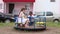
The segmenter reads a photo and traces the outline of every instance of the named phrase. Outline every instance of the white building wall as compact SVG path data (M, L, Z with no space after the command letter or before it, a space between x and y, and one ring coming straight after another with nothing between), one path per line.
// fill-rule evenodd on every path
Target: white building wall
M60 0L55 0L55 2L50 2L50 0L36 0L34 4L34 10L33 8L34 13L36 10L37 12L42 11L51 11L57 14L59 14L60 10L59 9L60 7L59 6L60 2L59 4Z
M0 0L0 5L1 7L0 8L2 7L2 9L0 9L0 13L1 12L4 13L4 4L3 0Z
M0 3L3 3L3 0L0 0Z

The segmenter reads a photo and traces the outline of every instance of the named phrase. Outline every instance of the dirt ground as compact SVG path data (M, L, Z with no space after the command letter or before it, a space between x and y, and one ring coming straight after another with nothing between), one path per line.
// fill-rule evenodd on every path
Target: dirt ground
M32 31L33 32L21 31L16 30L12 27L4 27L0 28L0 34L60 34L60 28L52 27L47 27L47 30L34 32Z

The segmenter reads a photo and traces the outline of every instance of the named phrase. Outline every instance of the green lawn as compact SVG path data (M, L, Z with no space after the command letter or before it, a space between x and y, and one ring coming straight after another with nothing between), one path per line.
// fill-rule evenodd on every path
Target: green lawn
M49 27L60 27L60 23L58 23L48 22L45 24ZM0 23L0 27L10 26L14 26L14 23Z
M10 26L14 26L14 23L0 23L0 27Z
M49 27L59 27L60 29L60 22L58 23L51 22L47 22L46 25Z

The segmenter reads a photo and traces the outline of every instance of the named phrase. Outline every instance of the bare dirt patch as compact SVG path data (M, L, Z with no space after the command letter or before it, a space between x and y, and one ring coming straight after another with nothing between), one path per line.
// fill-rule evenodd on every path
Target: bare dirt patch
M10 26L11 27L6 26L8 27L4 27L0 28L0 34L60 34L60 28L52 27L47 27L47 30L41 31L37 31L35 32L31 31L33 32L21 31L15 30L14 28Z

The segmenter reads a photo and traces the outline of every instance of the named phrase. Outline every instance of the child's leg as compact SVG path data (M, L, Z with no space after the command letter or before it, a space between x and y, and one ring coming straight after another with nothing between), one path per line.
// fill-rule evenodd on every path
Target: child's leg
M29 21L28 19L25 23L25 27L29 27Z
M20 24L20 27L22 27L22 24Z

